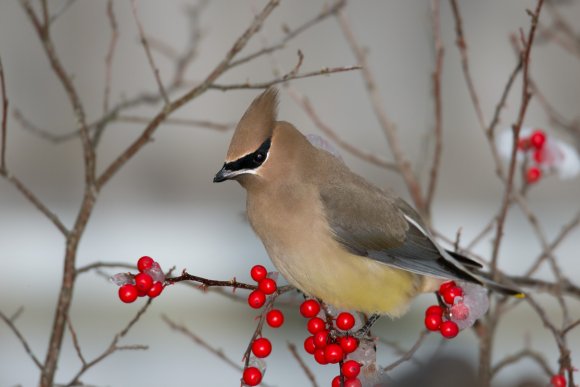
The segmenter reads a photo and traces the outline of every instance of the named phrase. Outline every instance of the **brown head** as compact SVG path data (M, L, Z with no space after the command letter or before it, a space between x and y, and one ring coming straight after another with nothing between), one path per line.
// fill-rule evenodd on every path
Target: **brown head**
M282 178L287 177L300 166L295 161L308 159L308 154L312 147L305 137L289 123L281 121L276 121L278 100L276 88L268 88L254 100L244 114L237 126L230 144L223 167L215 176L213 182L220 182L232 179L238 180L245 187L249 181L270 181L278 177Z

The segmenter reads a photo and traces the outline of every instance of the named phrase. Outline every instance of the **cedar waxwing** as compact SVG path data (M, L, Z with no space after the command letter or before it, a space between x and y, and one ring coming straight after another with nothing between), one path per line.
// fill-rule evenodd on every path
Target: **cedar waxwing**
M215 175L214 182L236 179L247 191L247 213L251 226L262 241L274 265L288 282L307 294L337 307L375 314L386 314L396 318L405 312L412 298L423 292L435 292L443 281L455 279L484 285L501 292L514 295L520 292L479 277L475 272L481 268L480 264L458 254L444 250L434 240L418 214L409 204L389 191L380 189L353 172L337 156L316 147L290 123L277 120L277 90L270 87L254 100L237 125L222 169Z

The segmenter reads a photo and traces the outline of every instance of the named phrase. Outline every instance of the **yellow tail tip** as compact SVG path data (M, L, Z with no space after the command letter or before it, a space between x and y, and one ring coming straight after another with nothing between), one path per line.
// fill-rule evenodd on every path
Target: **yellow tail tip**
M526 294L524 293L518 293L514 295L515 298L522 299L526 298Z

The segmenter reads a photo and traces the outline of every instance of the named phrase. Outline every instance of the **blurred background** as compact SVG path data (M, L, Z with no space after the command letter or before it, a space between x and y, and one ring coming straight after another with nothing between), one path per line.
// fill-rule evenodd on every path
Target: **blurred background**
M141 255L151 255L166 269L173 266L207 278L249 280L249 268L258 262L274 269L261 245L244 219L245 193L236 183L212 184L213 176L221 166L232 132L192 126L162 124L151 142L103 188L79 248L78 267L100 260L134 264ZM6 165L69 226L74 222L83 191L81 144L77 138L55 144L26 130L14 116L15 109L32 124L59 136L75 130L75 118L62 88L51 69L33 28L19 2L0 2L0 49L10 107ZM187 327L236 361L240 361L255 326L255 312L242 303L179 285L167 289L121 343L149 345L149 351L121 351L87 372L81 380L92 385L122 386L195 385L236 386L241 373L173 330L160 319L163 314ZM365 48L389 117L396 123L403 149L421 176L426 177L430 168L434 120L431 75L435 65L430 2L393 1L351 1L346 8L354 33ZM496 176L487 141L479 126L464 81L455 40L454 22L448 1L441 2L441 33L445 51L442 79L444 145L440 175L433 210L433 227L452 240L461 227L463 240L468 241L478 234L500 207L504 188ZM64 240L54 226L5 180L0 180L0 260L4 274L0 286L0 310L8 316L24 308L16 323L39 359L44 359L62 273ZM535 7L535 1L494 1L460 3L474 81L488 123L516 61L508 36L522 28L527 31L530 19L524 10ZM51 29L56 49L81 96L90 123L102 116L106 56L111 34L105 1L49 1L53 13L63 10ZM321 119L352 144L391 160L386 140L375 118L360 74L355 71L293 81L292 89L308 97ZM284 49L236 68L218 80L222 84L272 80L274 64L286 73L296 65L298 48L304 53L303 71L357 64L334 17L330 17L288 43ZM93 272L77 280L71 315L85 358L91 359L105 350L113 336L130 320L144 300L126 306L117 299L117 287ZM195 59L184 76L192 84L205 78L266 2L260 1L211 1L198 15L201 34ZM120 35L112 67L111 106L143 92L158 91L128 1L113 2ZM531 74L545 96L566 118L576 117L580 99L580 63L577 57L541 38L532 53ZM528 198L550 241L578 210L580 181L548 177L533 187ZM497 360L526 346L543 351L556 371L558 351L551 336L527 305L519 305L500 325L493 355ZM175 50L183 50L190 42L188 9L197 3L180 0L139 1L139 15L147 35ZM287 325L269 334L274 344L265 383L278 386L308 385L308 380L286 348L287 340L301 346L306 332L295 308L287 309ZM234 125L259 90L209 91L174 113L173 117ZM509 213L499 265L508 274L520 274L542 250L525 216L517 208ZM319 13L328 1L283 1L242 54L249 53L284 37L283 26L295 28ZM37 385L39 372L8 327L0 323L0 386ZM432 295L420 296L407 315L395 321L380 320L375 333L410 348L423 328L423 308L434 301ZM102 170L143 131L144 123L116 122L105 132L98 149L98 171ZM379 186L389 186L405 198L409 196L399 175L370 165L342 152L348 166ZM477 366L478 342L469 330L452 340L436 356L457 356L468 363L461 369ZM526 360L498 375L495 385L517 385L525 378L547 384L547 378L535 363ZM302 132L322 134L282 87L279 118L293 122ZM567 273L580 271L578 232L573 233L555 252ZM67 332L56 381L68 382L81 366ZM573 141L554 129L541 105L533 99L524 125L543 128L551 135ZM500 128L508 128L517 118L521 86L518 80L503 112ZM580 20L580 4L574 0L554 2L568 21ZM427 362L442 343L438 335L429 335L417 356ZM328 385L338 370L320 366L304 356L322 385ZM157 51L153 52L163 80L169 82L175 63ZM126 113L151 119L161 105L142 105ZM418 371L411 362L388 375L398 381ZM385 365L398 357L390 349L379 350L379 363ZM484 257L490 257L491 241L489 237L474 250ZM557 320L560 312L552 298L540 298ZM580 349L579 330L569 336L571 348ZM572 319L580 318L578 302L570 303ZM549 25L550 13L545 10L540 20ZM541 270L540 278L551 279L549 270ZM580 364L580 356L573 352L574 364Z

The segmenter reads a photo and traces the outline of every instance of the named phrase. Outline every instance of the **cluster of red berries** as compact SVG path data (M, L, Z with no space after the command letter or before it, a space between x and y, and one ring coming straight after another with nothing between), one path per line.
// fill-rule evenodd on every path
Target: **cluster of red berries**
M248 297L248 303L252 308L257 309L261 308L266 303L266 297L276 292L277 288L277 283L273 278L269 278L267 269L263 266L259 265L254 265L250 272L251 277L257 282L258 289L252 291ZM251 350L254 356L258 358L264 358L270 355L272 348L271 341L264 337L258 337L252 343ZM244 369L243 376L244 383L249 386L256 386L261 382L263 375L261 370L258 367L250 366ZM279 328L284 322L284 315L279 309L270 309L266 315L266 321L269 326L273 328Z
M425 325L428 330L433 331L439 331L444 338L450 339L456 337L459 332L459 328L457 324L449 318L449 307L452 307L455 303L457 299L463 297L463 289L457 285L454 281L450 281L443 283L440 287L439 294L446 306L434 305L430 306L426 309L425 318Z
M537 129L528 137L520 137L518 144L518 150L525 152L531 152L531 154L534 164L527 169L525 173L525 177L528 184L534 183L540 180L542 174L540 166L545 160L545 151L544 146L546 143L546 134L541 130Z
M313 356L316 362L322 365L342 363L340 371L341 375L336 376L331 383L333 387L341 385L341 379L342 377L344 386L353 387L361 386L360 382L357 378L360 372L361 367L359 363L353 360L345 360L346 356L356 350L359 344L358 340L354 337L349 335L339 336L334 335L330 332L332 321L328 322L317 316L321 309L320 305L316 300L310 299L303 302L300 307L300 312L302 316L309 319L307 323L307 329L311 336L307 337L304 343L304 347L305 351ZM349 331L355 326L355 318L350 312L342 312L334 319L334 323L339 330L344 331Z
M130 283L126 283L119 287L118 294L121 301L125 303L132 303L139 297L149 296L150 298L154 298L160 295L163 289L163 282L155 279L156 275L152 273L153 270L158 271L159 265L150 256L143 256L138 261L137 268L138 266L139 273L133 276Z
M565 376L561 374L555 374L557 375L553 375L551 379L551 385L554 387L566 387L567 383Z

